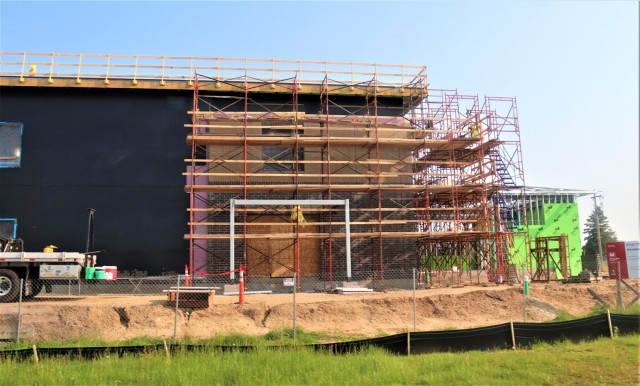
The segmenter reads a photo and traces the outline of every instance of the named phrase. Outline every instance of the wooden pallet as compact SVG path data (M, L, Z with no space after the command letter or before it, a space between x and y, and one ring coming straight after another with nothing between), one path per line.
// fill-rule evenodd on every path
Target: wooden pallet
M167 304L172 307L176 307L176 299L177 297L178 306L182 308L209 308L213 301L215 295L215 291L221 287L180 287L179 289L176 287L172 287L168 290L163 290L163 293L167 293Z

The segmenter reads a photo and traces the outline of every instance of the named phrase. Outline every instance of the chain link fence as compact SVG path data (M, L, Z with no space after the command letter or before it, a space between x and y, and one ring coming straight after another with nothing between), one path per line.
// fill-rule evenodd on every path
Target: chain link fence
M280 303L290 305L290 322L280 327L296 330L296 302L302 297L305 302L338 300L338 296L354 294L371 294L404 290L422 290L427 288L424 275L415 270L391 271L384 274L376 273L368 277L360 276L361 281L354 278L307 276L264 277L247 275L241 284L242 271L237 271L208 275L202 274L193 276L183 275L137 277L133 276L118 276L117 272L100 273L92 279L72 279L20 280L18 293L11 299L5 297L0 305L0 341L13 342L39 340L38 323L33 323L34 318L53 306L59 306L63 309L59 317L74 318L74 313L69 309L96 306L106 306L114 309L124 324L129 322L126 307L132 305L162 305L162 315L166 318L170 312L173 316L172 327L174 340L182 336L181 325L187 322L191 314L200 310L214 307L218 302L242 304L251 301L253 295L273 295ZM66 326L73 325L73 321L52 321ZM12 292L16 288L10 288L5 285L4 292ZM27 320L22 320L23 315L27 315ZM239 326L237 333L243 333ZM216 296L224 298L216 301ZM413 323L413 318L406 322Z
M217 274L157 276L118 276L118 272L100 273L92 279L20 280L18 295L15 300L0 303L0 342L36 341L42 339L39 330L46 322L39 319L52 316L45 311L56 305L62 307L57 320L51 320L50 323L60 323L61 328L77 328L79 324L91 322L90 306L101 306L114 311L109 314L126 327L133 322L129 307L157 306L140 312L155 314L145 316L150 324L162 327L165 335L176 340L186 336L186 327L201 310L213 309L222 304L250 304L254 307L241 312L254 313L258 304L267 298L254 295L265 295L278 302L281 328L292 328L294 335L300 320L308 320L313 310L307 305L302 311L298 304L305 303L341 301L347 299L362 299L379 297L386 303L385 296L395 293L403 300L397 304L389 301L385 304L391 309L398 309L394 322L398 324L397 329L415 331L419 314L416 309L425 302L422 298L430 288L457 287L497 284L489 281L485 272L451 270L447 271L425 271L418 268L356 274L351 278L337 276L325 277L321 275L305 276L264 277L247 275L239 270ZM521 267L508 284L520 287L525 276L530 279L535 273ZM585 268L585 280L593 280L595 272ZM230 330L243 335L243 325L239 323ZM71 311L75 308L83 308L82 319ZM618 293L626 288L618 284ZM594 267L599 274L602 267ZM269 311L262 317L267 319Z
M20 330L21 324L20 320L21 312L21 302L15 302L13 303L8 303L0 304L0 342L18 342L21 335Z

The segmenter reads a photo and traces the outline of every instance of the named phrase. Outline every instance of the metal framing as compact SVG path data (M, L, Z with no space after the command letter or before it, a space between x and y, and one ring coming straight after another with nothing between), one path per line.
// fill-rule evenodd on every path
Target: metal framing
M351 234L349 249L335 243L344 236L333 227L346 223L343 215L329 208L315 210L313 224L320 232L302 233L297 226L291 239L296 252L302 239L320 238L322 278L333 285L335 272L341 272L339 254L355 255L354 268L358 277L369 278L382 288L387 273L397 270L419 268L430 272L430 277L447 279L448 275L475 281L484 273L489 280L509 280L509 252L516 234L526 222L523 171L516 103L514 98L464 96L453 90L426 90L426 75L419 73L407 78L412 80L401 87L403 96L381 82L375 64L366 75L344 82L327 72L318 86L318 109L310 111L310 98L301 96L300 74L294 71L287 77L265 81L248 72L232 80L197 74L194 80L194 105L188 140L192 147L191 170L186 173L191 182L185 189L191 194L207 194L212 201L225 196L230 203L262 198L265 194L289 202L312 199L349 201ZM242 223L222 221L220 215L237 210L211 203L208 208L191 208L190 235L192 255L195 240L228 241L231 257L224 266L234 269L237 262L234 240L239 237L234 228L242 226L242 253L246 263L248 247L247 229L262 225L259 218L269 215L282 217L282 212L272 208L243 209ZM264 146L280 148L288 157L262 152ZM275 90L272 97L257 97L265 88ZM263 127L275 128L276 135L265 135ZM196 184L196 177L208 179L205 184ZM196 227L209 229L206 233L193 232ZM206 218L196 220L195 213L204 213ZM295 272L301 277L297 260ZM232 229L230 234L218 229Z
M485 272L489 280L508 279L508 254L513 242L513 234L521 231L521 225L526 223L524 188L524 179L515 98L486 97L482 100L474 95L462 95L453 90L430 90L429 96L422 104L420 110L423 122L419 124L433 135L450 139L447 149L417 149L417 159L421 161L418 180L424 184L425 191L417 196L419 205L424 207L422 229L426 231L425 237L419 238L424 270L432 271L432 278L441 283L456 271L459 277L464 269L471 282L471 270L477 274L476 280L480 281L480 275ZM474 140L469 145L461 144L462 140Z
M216 86L219 91L233 92L243 87L245 75L249 74L252 92L280 93L290 91L290 86L280 81L295 73L299 93L318 95L327 73L343 84L353 85L375 73L378 79L378 86L386 88L388 92L399 96L406 95L405 85L412 83L414 77L426 77L426 66L395 64L376 64L356 62L311 61L250 58L232 58L189 56L42 53L31 52L0 52L0 86L134 88L145 89L149 88L164 89L190 90L195 88L195 72L206 74L220 81ZM329 91L355 95L362 90L330 86Z
M194 251L206 251L207 259L230 265L228 255L211 244L230 240L228 216L230 200L247 200L265 197L290 200L349 200L352 257L355 272L382 284L390 270L416 268L431 271L431 277L463 276L471 278L471 272L484 273L491 281L509 274L509 252L515 236L526 222L526 199L516 98L463 95L454 90L429 90L425 66L238 58L98 55L0 52L0 86L139 88L193 90L193 107L187 140L192 149L185 190L190 195L189 216L190 268L194 269ZM301 240L315 237L321 240L322 277L332 283L346 252L342 242L342 234L333 227L345 224L342 212L331 208L318 208L312 218L319 231L311 234L295 230L293 245L299 250ZM263 208L242 209L242 239L247 240L247 228L260 225L256 220L265 215L283 216L278 210ZM278 146L293 156L264 156L262 146ZM280 134L268 137L260 131L265 127L276 127ZM265 171L264 165L276 166L277 172ZM247 242L242 246L246 265Z
M532 281L544 281L549 282L551 279L551 274L552 264L556 266L560 271L565 279L570 276L570 268L567 259L567 235L558 235L560 236L537 237L531 241L531 245L530 249L532 258L536 264L536 269L532 277ZM557 254L556 258L553 257Z

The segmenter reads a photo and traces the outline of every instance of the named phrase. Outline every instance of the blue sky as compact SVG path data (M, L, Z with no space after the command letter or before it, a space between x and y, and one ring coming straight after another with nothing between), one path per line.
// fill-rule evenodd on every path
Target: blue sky
M43 2L0 2L0 51L186 56L241 57L427 65L431 86L437 88L455 88L466 94L517 96L527 185L603 191L604 210L621 240L640 240L639 199L639 94L638 61L639 9L637 1L433 2ZM592 208L592 200L581 199L583 222Z

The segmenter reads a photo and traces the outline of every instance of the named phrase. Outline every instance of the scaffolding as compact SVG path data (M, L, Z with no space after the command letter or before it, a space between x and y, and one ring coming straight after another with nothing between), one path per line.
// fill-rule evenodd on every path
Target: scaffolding
M233 263L246 265L248 277L314 277L331 289L337 280L369 280L382 289L386 279L418 267L433 284L466 278L470 281L509 279L509 251L515 234L525 223L524 178L515 98L485 97L458 94L456 90L428 90L426 68L375 64L332 63L321 70L304 70L304 62L298 62L298 69L278 69L273 61L270 78L254 75L256 68L244 67L242 75L222 76L219 68L215 74L195 74L194 95L187 141L191 148L185 189L190 195L189 221L190 265L192 271L223 272L231 267L228 255L241 256ZM349 210L347 218L342 207L320 204L292 208L284 204L231 208L232 200L347 200ZM347 222L350 226L350 276L345 276L347 261L345 237ZM312 81L303 74L314 73Z
M416 159L420 161L417 180L425 189L417 195L417 207L423 207L421 228L425 233L419 240L423 267L434 275L432 282L459 282L465 274L469 281L479 281L484 273L489 281L511 280L508 257L514 241L513 234L521 231L526 223L524 188L524 174L522 162L516 102L515 98L485 97L482 101L475 95L462 95L453 90L430 90L429 97L425 99L419 109L423 118L416 118L429 136L447 139L447 146L440 148L422 147L415 150Z
M544 281L549 282L552 278L551 271L557 268L562 275L562 278L565 279L569 277L571 273L568 258L567 236L563 234L558 236L538 237L531 241L531 246L530 246L532 261L535 265L535 270L532 277L532 281Z
M238 58L0 52L0 87L36 87L148 89L194 92L187 139L192 155L186 161L185 190L189 195L189 254L191 274L202 272L221 273L244 263L249 277L315 277L331 288L334 281L370 279L381 288L386 280L417 267L431 284L512 280L512 259L528 266L533 275L527 228L527 214L537 224L544 216L534 196L524 196L525 189L516 98L466 96L454 90L429 90L425 66ZM231 200L338 200L350 203L347 217L342 206L322 205L300 206L272 205L231 208ZM345 274L347 263L346 223L350 224L352 278ZM231 249L237 258L231 265Z

